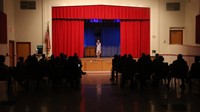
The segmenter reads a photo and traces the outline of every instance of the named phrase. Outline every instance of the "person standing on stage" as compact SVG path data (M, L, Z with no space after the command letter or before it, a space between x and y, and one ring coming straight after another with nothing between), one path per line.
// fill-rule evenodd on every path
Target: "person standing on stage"
M96 46L96 52L97 58L100 58L101 52L101 43L99 39L97 39Z

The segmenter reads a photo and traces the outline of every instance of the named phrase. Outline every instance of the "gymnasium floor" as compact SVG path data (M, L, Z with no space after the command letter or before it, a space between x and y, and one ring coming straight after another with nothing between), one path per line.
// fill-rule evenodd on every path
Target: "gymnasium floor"
M128 86L123 89L120 88L119 83L111 83L109 79L110 79L110 72L87 72L87 75L82 76L82 85L81 89L75 89L67 88L63 87L58 89L51 89L45 88L37 90L33 89L27 90L23 90L18 87L15 88L10 94L6 94L5 83L0 81L0 112L199 112L200 106L199 107L200 99L200 90L197 84L191 91L187 88L183 91L178 87L179 81L172 81L170 88L166 88L165 84L161 85L159 89L155 89L150 87L143 89L136 87L134 89L130 89Z

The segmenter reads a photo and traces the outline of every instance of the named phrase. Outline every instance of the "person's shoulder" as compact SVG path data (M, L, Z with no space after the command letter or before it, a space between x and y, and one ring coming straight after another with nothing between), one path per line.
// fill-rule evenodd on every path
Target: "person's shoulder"
M3 64L1 64L0 67L4 69L8 69L9 67L7 65Z
M171 63L174 64L178 63L178 60L175 60Z

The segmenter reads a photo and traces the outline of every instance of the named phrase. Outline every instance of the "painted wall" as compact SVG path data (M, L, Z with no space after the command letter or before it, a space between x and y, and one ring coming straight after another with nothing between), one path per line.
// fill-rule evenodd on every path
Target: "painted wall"
M175 17L174 19L170 19L176 24L171 24L172 27L184 27L183 32L184 33L183 44L185 46L175 45L170 45L169 43L169 33L167 30L167 29L165 31L166 33L162 35L168 40L168 42L164 43L162 40L160 41L161 45L159 46L162 52L160 53L171 54L176 54L180 53L184 55L200 55L200 48L198 47L191 47L194 46L200 46L196 44L195 43L195 19L196 17L199 13L200 5L200 1L198 0L184 0L184 9L180 9L184 11L183 12L181 16L180 14L181 19L178 19L174 16L176 15L170 16L172 17ZM188 63L189 67L194 61L194 57L190 56L188 57L184 57ZM165 56L165 58L167 62L172 63L173 60L176 59L176 56ZM181 23L178 21L183 20L185 21L181 21ZM169 22L165 22L169 24L171 23ZM167 48L167 49L165 52L164 49ZM171 18L169 17L167 15L167 18ZM167 25L166 28L167 28L169 28ZM179 26L175 26L178 25L179 22ZM160 33L162 33L161 31Z
M31 54L32 54L36 53L35 49L37 48L37 45L42 45L43 41L42 26L43 28L42 15L42 0L36 0L36 9L34 10L24 10L20 9L20 0L15 0L14 11L15 9L15 16L14 14L15 20L15 26L16 34L15 32L16 42L31 42Z
M3 3L4 7L3 5L4 14L5 12L7 16L7 34L8 38L7 36L8 41L6 42L9 42L9 40L15 40L15 36L14 25L15 27L14 22L14 1L12 0L4 0ZM8 58L7 53L9 53L9 44L0 44L0 55L5 55L6 57L6 64L10 63L9 62L9 56Z
M169 31L170 27L184 27L183 32L184 30L184 34L183 45L199 46L195 44L195 18L198 13L199 15L199 8L200 0L83 0L36 0L37 6L36 10L20 10L20 0L4 0L4 3L10 7L10 4L14 4L13 8L5 7L9 16L8 20L9 22L8 26L8 30L9 40L14 40L17 42L31 42L31 52L32 54L36 53L35 50L37 46L43 44L45 49L45 47L44 39L46 30L47 23L50 22L50 36L51 34L51 7L56 6L61 6L84 5L91 5L100 4L111 5L128 6L145 7L149 7L151 10L151 50L155 50L159 53L164 54L175 54L182 53L187 56L189 52L181 51L185 47L177 45L169 45ZM181 2L181 11L166 11L166 6L165 6L167 2ZM196 55L200 55L200 48L197 49L189 47L189 51L194 51ZM165 56L165 60L171 63L176 57L169 56ZM187 60L192 63L193 57ZM10 29L14 28L13 33ZM151 55L155 55L152 52ZM1 53L5 51L0 51Z
M186 8L185 13L185 44L192 45L196 45L195 42L195 29L196 31L195 27L196 17L199 13L200 15L200 0L189 0L189 2L186 2L185 7Z
M199 9L199 5L200 1L198 0L94 0L85 0L84 2L81 0L72 1L72 0L49 0L45 2L45 9L44 20L45 22L50 21L51 24L51 7L56 6L61 6L82 5L87 5L100 4L111 5L128 6L145 7L149 7L151 10L151 37L150 35L151 41L151 50L155 50L158 52L156 53L165 54L178 54L180 53L184 55L200 55L200 48L194 47L196 48L190 47L193 46L199 46L195 44L195 18L198 13ZM186 46L174 45L170 45L169 42L170 38L169 32L171 27L183 27L183 33L184 31L183 40L183 44L186 45ZM166 3L169 2L179 2L181 3L181 7L180 11L166 11ZM171 63L176 59L176 55L165 55L165 61ZM190 66L193 62L195 57L185 57L185 58ZM151 53L152 57L155 53Z

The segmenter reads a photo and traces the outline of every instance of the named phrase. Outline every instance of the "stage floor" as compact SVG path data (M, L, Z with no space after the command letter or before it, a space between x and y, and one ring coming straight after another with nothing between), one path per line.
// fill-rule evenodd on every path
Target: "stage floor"
M112 59L113 59L112 57L108 58L99 58L93 57L95 58L81 58L82 63L83 67L82 70L85 71L111 71L112 65Z

